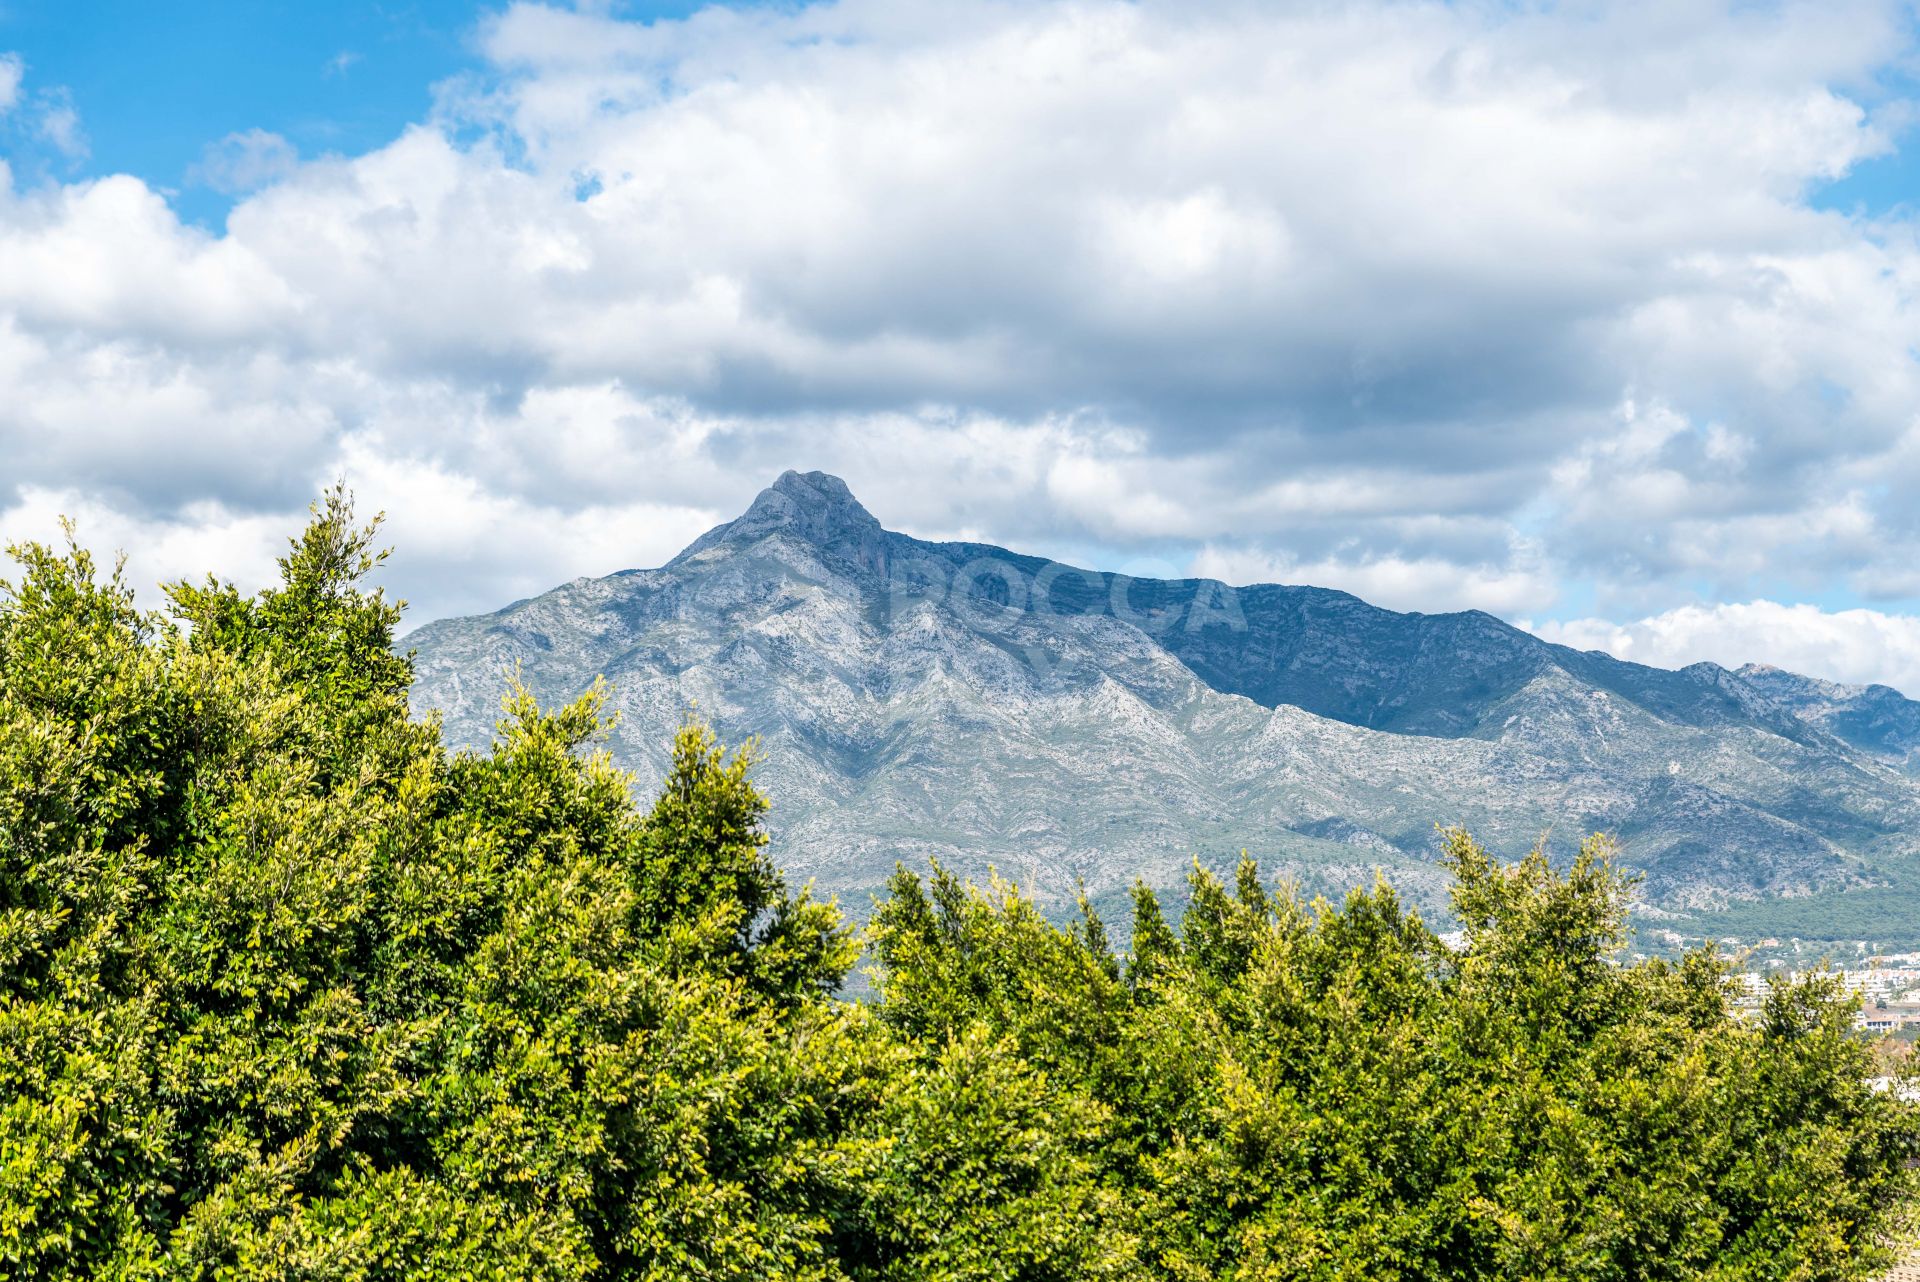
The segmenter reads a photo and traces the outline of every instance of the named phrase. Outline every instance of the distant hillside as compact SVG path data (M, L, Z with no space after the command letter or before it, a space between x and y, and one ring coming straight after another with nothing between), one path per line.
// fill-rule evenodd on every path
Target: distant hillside
M418 651L415 710L440 709L452 741L479 745L490 737L507 668L517 663L543 699L569 698L604 673L623 718L608 747L649 782L661 773L670 732L693 707L728 739L761 738L778 862L863 907L897 861L934 857L971 876L995 867L1059 904L1080 880L1101 900L1137 876L1162 889L1179 886L1192 859L1219 865L1246 849L1315 890L1338 891L1383 870L1417 899L1438 906L1433 825L1460 823L1510 853L1549 830L1565 843L1594 828L1619 835L1652 915L1706 913L1783 902L1856 908L1902 889L1920 846L1920 706L1885 687L1847 688L1762 668L1661 670L1550 644L1483 613L1399 614L1323 588L1124 579L977 544L929 543L885 530L836 477L787 472L737 519L710 531L664 567L576 581L490 615L430 623L407 638Z

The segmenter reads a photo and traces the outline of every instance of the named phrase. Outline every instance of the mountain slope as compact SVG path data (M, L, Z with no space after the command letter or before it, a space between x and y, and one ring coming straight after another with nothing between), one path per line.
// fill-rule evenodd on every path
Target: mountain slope
M1434 824L1464 823L1497 846L1517 851L1545 830L1569 840L1594 827L1619 833L1656 913L1878 885L1915 851L1920 791L1908 774L1920 705L1759 670L1655 669L1551 645L1483 614L1401 615L1326 589L1124 579L975 544L922 542L884 529L834 477L786 473L738 519L712 530L664 567L576 581L488 616L435 622L415 632L418 707L439 709L453 742L478 745L490 738L506 670L516 664L543 699L568 699L604 673L621 719L608 747L643 779L658 776L669 731L694 707L731 741L760 737L778 859L861 908L897 860L934 856L976 878L993 866L1058 904L1083 880L1098 900L1117 895L1133 876L1174 887L1192 858L1224 863L1245 848L1317 889L1336 890L1383 869L1418 898L1434 904L1444 879L1431 862Z

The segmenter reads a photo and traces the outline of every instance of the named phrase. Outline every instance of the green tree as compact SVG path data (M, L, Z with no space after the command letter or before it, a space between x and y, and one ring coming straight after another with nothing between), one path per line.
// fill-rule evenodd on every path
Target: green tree
M1447 947L1381 883L1334 906L1268 886L1248 859L1227 883L1196 865L1178 929L1140 885L1124 962L1087 899L1061 928L1009 884L898 870L867 931L879 999L860 1005L835 998L860 946L834 906L790 889L769 857L750 751L729 754L699 725L682 727L651 805L600 750L604 690L547 710L511 679L491 751L453 754L406 706L411 662L393 646L400 607L366 584L382 555L336 489L280 562L279 583L251 597L217 581L168 588L169 615L141 613L120 574L77 548L16 547L17 579L0 585L0 1275L26 1278L968 1279L1845 1279L1871 1276L1906 1223L1920 1136L1915 1107L1867 1084L1872 1061L1832 980L1775 984L1758 1019L1729 1011L1729 962L1712 951L1633 966L1620 960L1630 885L1598 838L1561 871L1541 852L1508 866L1458 832L1445 835L1465 944Z
M598 729L599 693L548 714L515 689L492 754L448 756L433 724L408 719L408 660L392 650L398 608L362 582L380 558L336 491L281 563L281 583L251 598L219 583L169 589L176 622L139 613L117 572L103 578L81 549L16 548L23 575L0 595L0 1112L0 1258L15 1276L686 1276L689 1259L716 1275L754 1276L766 1259L826 1260L813 1185L795 1146L840 1143L863 1100L840 1079L891 1061L828 996L851 963L854 947L832 907L789 894L766 858L747 767L689 726L653 809L633 805L633 781L584 748Z

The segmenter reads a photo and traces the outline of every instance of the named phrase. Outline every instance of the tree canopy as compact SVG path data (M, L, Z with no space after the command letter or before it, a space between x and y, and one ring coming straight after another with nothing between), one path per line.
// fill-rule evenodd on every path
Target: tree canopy
M1872 1277L1907 1227L1920 1118L1895 1092L1875 1091L1844 993L1822 977L1774 984L1756 1018L1729 1008L1730 962L1709 948L1677 960L1621 964L1630 885L1604 837L1559 870L1540 852L1509 866L1457 831L1445 836L1463 942L1443 942L1382 883L1334 907L1267 884L1249 859L1227 881L1196 865L1178 923L1139 885L1124 955L1090 904L1059 926L1010 885L900 869L861 936L834 905L790 887L769 858L750 762L689 723L650 806L594 746L604 692L549 710L512 684L491 752L448 753L434 721L411 718L397 605L369 586L376 537L335 490L281 561L278 585L250 597L219 581L172 585L158 615L79 547L20 546L0 597L0 1273L21 1278L1082 1279L1834 1279ZM875 1000L836 996L866 947Z

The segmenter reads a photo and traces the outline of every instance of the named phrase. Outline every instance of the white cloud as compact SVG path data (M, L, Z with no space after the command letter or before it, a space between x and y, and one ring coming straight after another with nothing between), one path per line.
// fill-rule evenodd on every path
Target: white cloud
M206 148L201 159L189 172L189 178L222 192L232 194L251 192L291 175L298 168L298 150L283 136L258 128L232 133Z
M43 88L30 95L25 91L26 63L17 52L0 52L0 118L11 117L19 133L51 146L65 161L76 162L88 156L89 145L70 91L61 85ZM4 162L0 162L0 171L5 169Z
M41 93L35 130L36 134L69 160L81 160L89 154L90 146L76 107L72 103L69 91L62 88Z
M1552 576L1529 549L1519 548L1510 560L1496 563L1466 564L1440 556L1419 557L1387 556L1348 558L1337 555L1308 562L1238 549L1207 546L1196 555L1185 573L1191 576L1213 578L1235 585L1275 582L1336 588L1390 609L1436 613L1476 609L1504 616L1552 602L1558 593Z
M93 551L105 569L113 553L124 553L127 582L139 590L144 606L155 607L162 603L156 585L183 579L199 581L214 567L249 590L265 586L275 572L274 557L284 551L287 526L281 516L246 515L214 502L194 502L165 517L140 517L76 489L55 490L25 485L11 504L0 506L0 527L5 543L38 542L57 547L63 545L62 518L72 519L79 542Z
M150 344L157 358L180 370L282 349L303 304L282 273L243 243L181 226L161 195L125 175L22 193L0 186L0 314L43 343L73 342L104 347L131 341ZM35 400L32 386L16 388L15 409L29 410Z
M536 496L504 494L430 459L396 452L382 435L352 435L319 462L304 459L305 444L296 438L278 442L270 429L250 428L231 441L208 440L203 459L182 461L180 472L205 476L225 450L236 472L258 467L265 476L230 487L236 501L197 500L142 510L124 499L125 485L21 487L11 503L0 501L0 541L58 542L60 516L74 517L85 546L128 554L128 578L148 605L159 604L158 583L183 577L200 578L212 567L250 589L267 584L288 535L298 530L313 477L346 482L363 517L385 512L385 539L398 550L386 582L412 603L408 627L450 613L494 608L575 577L663 562L707 528L733 514L714 507L636 497L630 489L611 501L543 502ZM413 406L396 406L395 419L416 413L486 432L504 427L443 389L412 389ZM116 452L113 441L95 437L85 452L104 459Z
M0 53L0 115L4 115L17 105L24 77L24 62L17 53Z
M371 154L300 161L286 140L255 129L214 145L199 176L244 196L217 237L181 223L162 194L126 175L0 192L0 532L62 496L158 545L212 549L227 530L236 567L253 563L255 519L292 522L320 484L348 474L391 503L396 531L427 543L403 589L429 611L487 608L549 580L661 558L787 465L839 469L885 521L929 535L964 533L1110 563L1157 556L1225 577L1328 582L1391 605L1539 613L1571 579L1591 584L1603 611L1659 612L1706 584L1733 600L1776 585L1900 595L1920 560L1920 519L1902 497L1920 487L1920 253L1910 224L1816 211L1807 191L1889 146L1908 109L1857 89L1913 51L1908 14L1895 4L1631 4L1578 9L1366 3L1315 6L848 1L645 23L518 3L485 28L486 73L441 88L437 113Z
M1744 603L1684 607L1622 625L1594 619L1520 625L1551 641L1581 649L1598 649L1632 661L1673 668L1710 660L1730 668L1759 661L1802 673L1851 684L1881 683L1920 698L1920 618L1865 609L1827 611L1808 604L1791 605L1758 600Z

